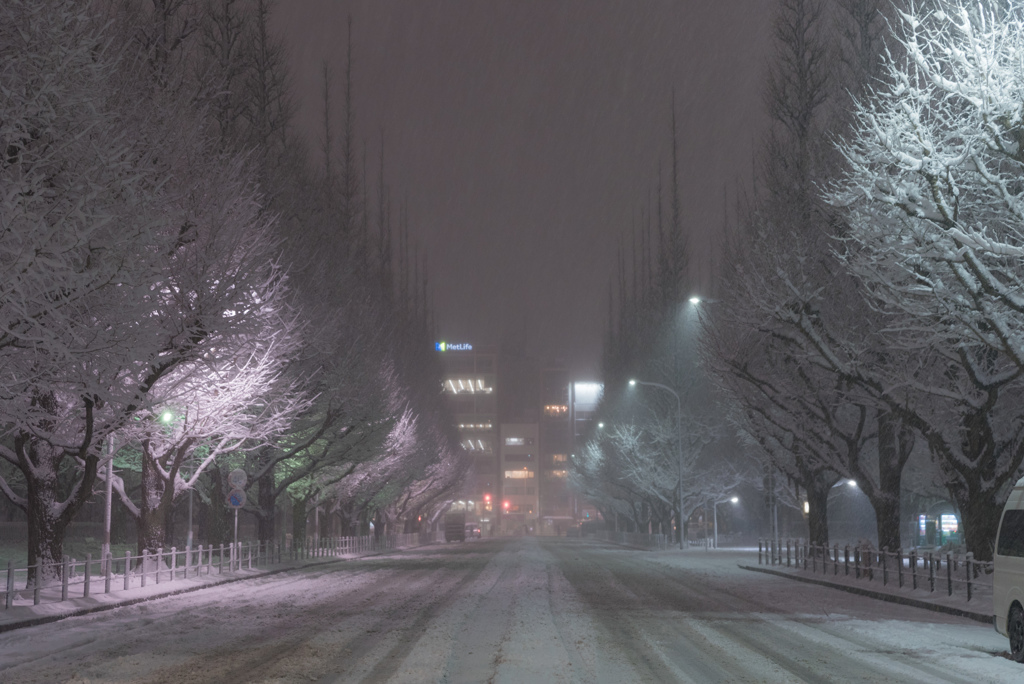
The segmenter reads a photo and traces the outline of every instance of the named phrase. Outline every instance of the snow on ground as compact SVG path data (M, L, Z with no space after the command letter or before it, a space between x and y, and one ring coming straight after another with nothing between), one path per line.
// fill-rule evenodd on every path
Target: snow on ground
M440 545L254 579L0 635L0 681L8 684L27 682L583 682L794 682L798 681L1013 682L1024 680L1024 667L1005 658L1006 641L987 625L737 568L738 553L694 551L647 553L584 541L527 537Z

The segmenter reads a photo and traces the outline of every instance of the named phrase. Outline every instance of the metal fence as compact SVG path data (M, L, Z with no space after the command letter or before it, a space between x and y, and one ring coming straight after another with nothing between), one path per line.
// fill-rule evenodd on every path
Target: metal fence
M70 598L89 597L91 593L108 593L195 577L230 574L242 570L307 559L351 556L437 542L444 533L420 533L377 536L310 538L303 544L293 544L286 548L283 544L272 542L241 542L237 544L201 545L194 549L179 550L175 548L137 555L95 557L89 554L82 560L66 557L59 563L37 563L32 566L15 566L13 561L7 564L5 583L0 593L5 610L15 606L66 601ZM49 581L30 581L30 577L54 578Z
M979 593L991 595L993 563L974 560L973 553L962 554L915 548L892 551L860 546L825 546L813 545L803 540L786 540L785 544L771 540L758 540L758 564L785 566L815 574L849 577L868 582L880 581L883 586L894 584L901 588L907 587L914 590L927 588L928 592L945 591L948 596L965 594L968 602Z
M609 531L605 530L592 532L592 536L596 539L628 546L653 550L663 550L668 548L669 544L668 536L663 534L651 534Z

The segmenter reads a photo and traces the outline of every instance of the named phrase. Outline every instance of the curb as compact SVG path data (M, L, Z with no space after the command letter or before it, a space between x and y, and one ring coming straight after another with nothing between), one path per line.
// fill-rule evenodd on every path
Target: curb
M834 583L761 567L738 564L739 568L768 574L844 591L884 601L966 618L990 625L993 623L993 616L943 605L931 603L917 599L841 584Z
M20 621L0 624L0 634L19 629L46 624L72 617L76 617L174 596L241 581L270 576L291 571L328 565L377 556L396 549L380 551L352 558L335 558L328 560L287 567L281 567L247 575L230 577L194 586L184 587L153 595L122 600L114 602L71 609L53 614L29 618ZM421 548L418 546L405 548Z

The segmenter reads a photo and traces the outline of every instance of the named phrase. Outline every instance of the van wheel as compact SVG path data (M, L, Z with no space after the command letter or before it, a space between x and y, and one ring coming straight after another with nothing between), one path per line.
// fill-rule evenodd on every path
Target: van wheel
M1007 632L1009 636L1010 648L1010 654L1013 659L1018 662L1024 662L1024 610L1019 604L1015 603L1010 610L1007 623Z

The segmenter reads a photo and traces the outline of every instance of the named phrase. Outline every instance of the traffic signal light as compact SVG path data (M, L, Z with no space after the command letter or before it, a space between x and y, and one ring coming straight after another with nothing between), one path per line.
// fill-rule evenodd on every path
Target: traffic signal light
M508 511L510 507L510 502L506 500L506 501L503 502L503 509L506 511Z
M485 492L484 497L484 502L489 504L490 502L491 504L491 495Z

